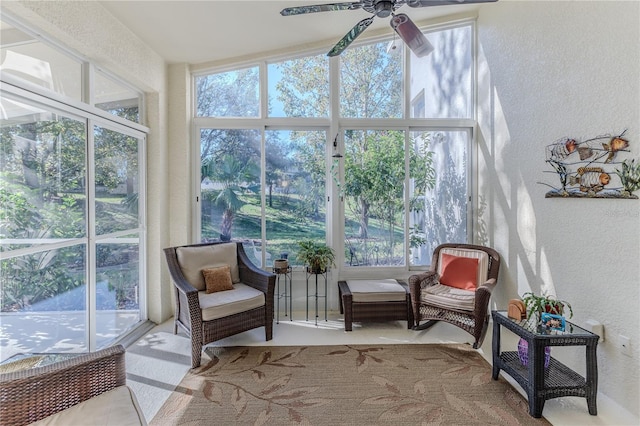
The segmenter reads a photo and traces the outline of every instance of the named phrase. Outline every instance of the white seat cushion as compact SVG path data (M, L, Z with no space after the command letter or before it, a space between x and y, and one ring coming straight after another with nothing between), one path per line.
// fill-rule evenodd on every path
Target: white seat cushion
M196 247L180 247L176 249L176 253L178 262L185 277L193 287L201 291L206 289L205 281L202 274L202 270L226 265L230 266L231 277L234 284L240 281L238 264L237 263L237 248L236 243L226 243L224 244L219 244Z
M421 299L428 304L438 306L449 309L454 309L468 311L473 311L475 300L475 291L469 290L465 290L441 284L437 284L435 285L426 287L422 289Z
M394 279L385 279L381 280L348 280L347 284L353 296L353 302L377 302L400 301L406 301L406 290Z
M438 268L437 273L442 277L442 267L443 263L442 258L443 254L446 254L454 256L478 259L477 286L481 285L487 281L488 274L489 258L488 254L484 251L480 250L459 248L444 248L439 251Z
M234 284L234 289L230 290L207 294L204 290L198 293L200 307L202 312L202 317L203 321L208 321L224 317L257 308L265 305L265 297L264 293L250 286L240 283Z
M131 389L126 386L120 386L111 390L33 423L30 425L45 426L85 426L89 425L96 426L116 426L147 425L136 398Z

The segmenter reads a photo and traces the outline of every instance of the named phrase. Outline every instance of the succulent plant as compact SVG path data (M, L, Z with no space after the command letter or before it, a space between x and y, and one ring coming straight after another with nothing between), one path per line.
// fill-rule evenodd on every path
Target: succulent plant
M622 184L625 190L631 193L639 189L640 189L640 161L637 165L635 162L635 159L629 160L631 161L625 160L621 163L622 169L615 169L616 173L620 178Z

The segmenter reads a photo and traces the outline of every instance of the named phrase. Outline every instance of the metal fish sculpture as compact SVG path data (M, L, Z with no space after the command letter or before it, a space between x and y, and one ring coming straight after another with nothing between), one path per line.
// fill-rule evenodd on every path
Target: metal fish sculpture
M563 160L576 150L578 143L573 139L567 139L566 141L552 144L550 150L550 158L553 160Z
M588 147L579 147L578 150L580 160L583 161L593 156L594 152L592 148Z
M604 143L602 145L605 151L608 151L609 153L604 163L610 163L615 157L617 152L625 149L629 147L629 141L619 136L617 137L613 137L608 144Z
M610 175L604 171L604 169L600 167L579 167L575 176L571 176L569 180L570 185L580 185L580 191L585 192L593 191L594 192L600 192L604 187L610 183Z

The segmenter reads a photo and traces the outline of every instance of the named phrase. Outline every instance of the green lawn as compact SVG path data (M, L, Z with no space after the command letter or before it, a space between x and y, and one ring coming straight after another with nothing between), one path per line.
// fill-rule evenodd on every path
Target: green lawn
M286 252L291 254L290 259L295 264L295 254L298 249L297 242L306 239L325 241L326 216L323 205L317 217L310 217L305 213L301 214L298 208L302 205L300 198L295 195L274 194L271 200L273 205L269 206L269 200L267 196L266 217L266 232L267 250L271 255L272 260L280 257L280 253ZM232 231L232 238L261 240L261 218L260 197L256 194L242 194L241 199L245 203L241 209L235 213ZM366 257L371 264L375 264L376 258L383 262L388 249L383 242L388 237L388 231L381 228L381 221L371 218L369 224L369 239L365 242L351 238L351 244L362 257ZM202 238L219 238L219 225L221 220L223 209L210 201L211 197L203 197ZM402 242L403 238L402 227L396 227L394 234L395 243L393 251L393 259L402 258L403 252ZM356 220L352 217L347 217L347 229L358 229ZM349 261L349 247L345 247L345 255Z

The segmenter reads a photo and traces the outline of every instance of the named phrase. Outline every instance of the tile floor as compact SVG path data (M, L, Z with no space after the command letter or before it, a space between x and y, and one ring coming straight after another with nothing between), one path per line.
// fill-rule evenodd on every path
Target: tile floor
M352 344L414 344L437 343L472 343L471 337L461 330L448 324L440 323L425 331L407 330L405 322L368 323L364 324L354 323L353 332L345 332L342 317L336 313L330 313L328 321L319 320L317 327L314 320L305 321L305 312L293 312L293 321L281 316L279 324L274 324L274 337L272 341L264 342L264 328L260 328L213 343L212 346L266 346ZM190 346L188 338L183 334L173 335L173 319L155 327L147 334L128 348L126 357L128 383L134 390L147 420L151 420L190 368ZM639 421L603 395L598 395L598 416L589 416L585 398L570 397L551 400L546 402L543 414L553 425L637 425ZM491 363L491 332L489 332L480 350L484 357ZM517 342L515 336L511 339L510 333L506 332L502 335L503 347L516 347ZM524 392L509 376L505 376L523 396Z

